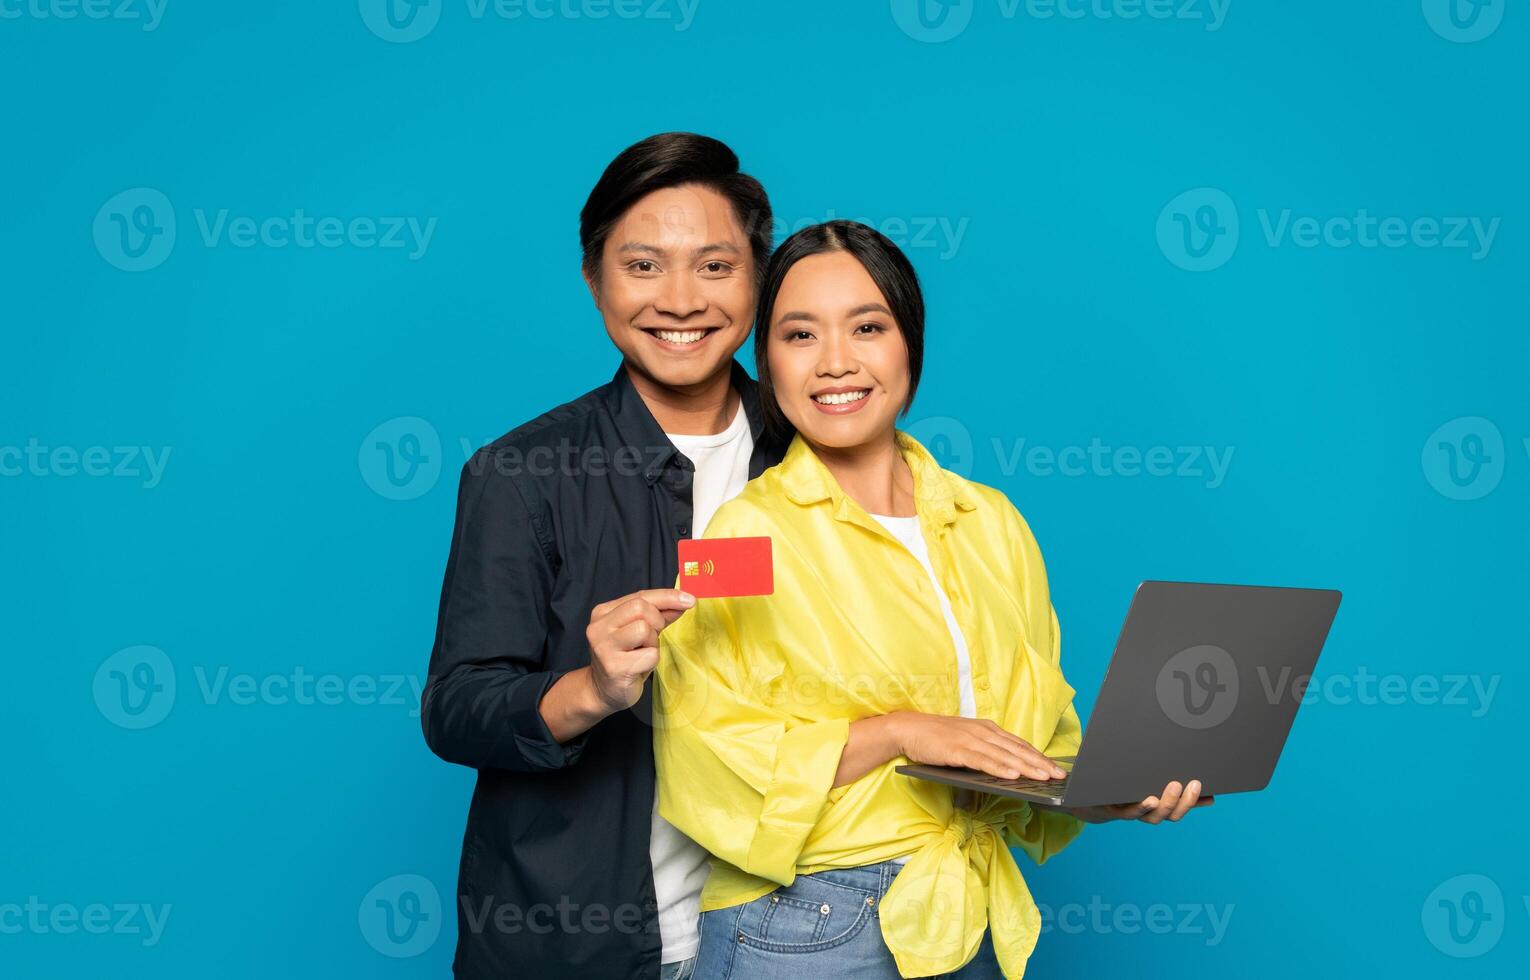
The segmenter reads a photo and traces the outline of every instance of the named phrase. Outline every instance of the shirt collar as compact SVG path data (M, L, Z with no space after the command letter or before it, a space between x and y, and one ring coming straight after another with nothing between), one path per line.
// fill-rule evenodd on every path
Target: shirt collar
M938 524L947 525L954 522L958 513L975 509L977 499L963 480L941 468L930 452L916 440L901 430L895 430L897 445L913 475L917 510ZM794 503L806 506L826 500L833 501L835 519L862 522L857 518L865 512L840 486L832 474L801 435L797 434L793 438L782 461L775 469L784 491Z
M655 483L674 458L681 458L679 451L669 440L634 386L623 361L606 389L607 406L624 445L649 450L643 474L649 486ZM763 438L764 419L755 382L736 359L730 359L730 383L740 396L754 442L759 445Z

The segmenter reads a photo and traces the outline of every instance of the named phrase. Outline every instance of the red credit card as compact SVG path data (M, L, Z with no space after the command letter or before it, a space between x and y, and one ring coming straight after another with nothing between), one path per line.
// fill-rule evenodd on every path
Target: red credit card
M678 542L680 571L679 588L697 597L730 597L768 595L773 592L773 571L771 541L770 537L738 537L740 538L683 539Z

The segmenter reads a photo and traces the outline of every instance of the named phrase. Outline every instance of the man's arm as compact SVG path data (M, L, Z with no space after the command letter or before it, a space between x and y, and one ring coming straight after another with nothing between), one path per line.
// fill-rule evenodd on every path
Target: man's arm
M568 672L547 671L545 661L548 609L556 572L551 537L542 532L513 478L497 472L491 460L479 454L462 469L454 534L444 579L436 636L421 707L421 722L428 745L441 759L471 767L529 771L555 769L575 762L584 742L569 732L560 741L545 722L539 709L550 688Z
M554 739L560 743L566 742L586 732L610 713L593 683L591 667L583 667L565 673L549 688L540 705L540 713Z

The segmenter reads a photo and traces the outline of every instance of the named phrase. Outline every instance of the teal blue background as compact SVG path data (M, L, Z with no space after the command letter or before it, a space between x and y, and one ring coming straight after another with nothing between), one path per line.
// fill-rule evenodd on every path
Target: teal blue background
M606 161L626 144L658 130L695 129L729 141L792 226L833 216L968 222L956 249L909 246L931 307L925 377L913 414L971 438L970 475L1009 493L1041 539L1064 632L1063 664L1087 715L1134 584L1157 577L1342 588L1346 597L1318 676L1497 677L1492 706L1317 702L1304 707L1269 791L1228 798L1177 827L1100 826L1027 880L1043 905L1231 907L1227 935L1051 929L1027 975L1523 975L1530 960L1530 868L1524 848L1530 437L1526 74L1530 5L1512 0L1493 36L1465 45L1441 37L1412 0L1232 4L1219 31L1200 21L1006 18L987 0L957 38L925 44L899 29L887 3L701 3L685 31L671 19L473 19L460 0L416 43L389 44L366 29L355 3L169 4L162 21L1 19L0 446L170 448L163 481L26 472L0 478L5 630L0 902L170 904L164 937L0 931L0 976L424 977L448 973L455 924L414 957L383 957L358 924L366 894L393 875L420 875L450 896L472 775L429 755L410 705L206 702L197 674L424 675L452 518L456 471L469 449L609 378L617 362L577 274L576 212ZM1265 240L1258 214L1355 215L1502 219L1489 255L1439 248L1304 248ZM436 218L429 250L206 246L194 212L263 216ZM1012 445L1083 446L1230 446L1227 479L1042 474L1003 464ZM1188 273L1160 252L1155 231L1166 203L1200 186L1221 189L1239 209L1241 243L1222 268ZM143 186L173 201L179 236L162 266L124 273L97 251L91 226L104 202ZM179 685L165 720L141 731L116 726L92 694L98 666L137 644L164 651ZM364 479L367 433L397 417L421 417L441 439L438 482L391 500ZM1438 492L1438 427L1463 416L1488 418L1503 435L1492 493L1462 501ZM1430 923L1436 887L1478 873L1503 892L1496 947L1461 960Z

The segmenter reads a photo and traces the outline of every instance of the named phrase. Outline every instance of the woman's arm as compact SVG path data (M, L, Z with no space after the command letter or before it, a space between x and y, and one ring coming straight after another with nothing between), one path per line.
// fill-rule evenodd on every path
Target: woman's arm
M1006 780L1024 777L1039 779L1062 778L1067 774L1029 743L988 720L902 711L853 721L832 785L837 787L854 781L889 761L904 755L915 763L975 769Z

